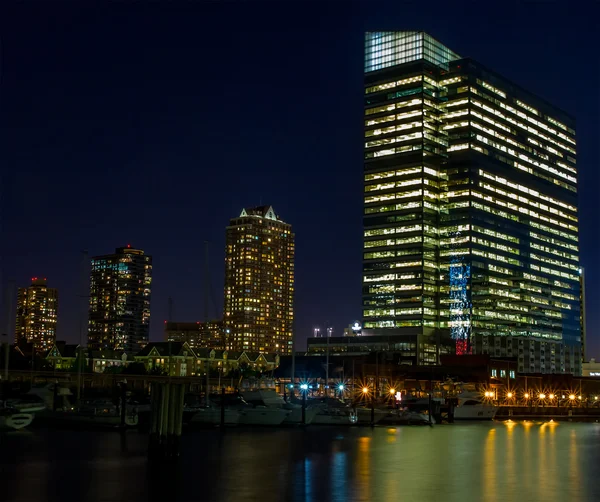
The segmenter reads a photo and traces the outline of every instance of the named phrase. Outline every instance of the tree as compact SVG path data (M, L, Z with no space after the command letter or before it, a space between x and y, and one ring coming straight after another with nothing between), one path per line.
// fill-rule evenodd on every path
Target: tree
M129 364L123 369L122 374L135 375L144 375L148 374L146 367L143 363L139 362L133 362Z
M157 376L167 376L168 374L167 370L163 367L159 365L160 366L155 366L148 371L148 375Z
M104 369L103 373L106 374L120 374L124 372L124 368L122 366L112 365L114 366L109 366Z

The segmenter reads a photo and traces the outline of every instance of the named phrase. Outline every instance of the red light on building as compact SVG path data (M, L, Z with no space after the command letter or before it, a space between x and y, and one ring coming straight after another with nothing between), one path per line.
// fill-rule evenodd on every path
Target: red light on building
M131 245L129 244L127 244L127 248L131 248Z

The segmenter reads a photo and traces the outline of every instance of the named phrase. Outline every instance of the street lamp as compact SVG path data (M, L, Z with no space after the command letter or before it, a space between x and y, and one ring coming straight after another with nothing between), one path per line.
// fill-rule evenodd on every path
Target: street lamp
M301 390L305 391L308 390L308 384L305 383L300 385Z
M570 400L573 401L575 400L575 396L574 394L570 394L569 397Z
M507 398L511 399L513 397L513 393L509 391L507 394Z
M552 400L553 400L555 396L552 392L550 395L549 393L549 399Z
M369 390L367 387L363 387L362 390L363 394L367 395L366 394L370 391Z
M530 395L529 397L529 393L525 393L524 396L525 399L529 399Z
M546 397L547 396L543 393L540 393L539 396L540 399L545 399Z
M393 388L392 387L389 391L392 396L394 396L396 394L396 390Z

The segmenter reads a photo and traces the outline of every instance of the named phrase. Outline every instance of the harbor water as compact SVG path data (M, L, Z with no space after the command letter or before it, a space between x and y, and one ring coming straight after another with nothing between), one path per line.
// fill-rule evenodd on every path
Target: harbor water
M336 428L320 427L281 429L231 429L222 434L216 430L184 431L180 459L170 463L148 463L147 458L148 435L139 432L75 431L34 428L0 435L0 499L7 502L80 501L236 501L295 501L299 502L338 501L486 501L491 502L532 501L600 501L600 423L543 422L474 423L417 427Z

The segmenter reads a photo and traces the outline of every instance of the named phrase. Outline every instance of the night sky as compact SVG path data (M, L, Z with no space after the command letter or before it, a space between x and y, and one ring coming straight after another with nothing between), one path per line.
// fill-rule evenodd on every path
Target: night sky
M423 29L463 56L470 56L577 117L581 264L586 268L589 356L600 356L600 273L598 268L599 164L599 111L598 4L569 9L567 2L450 2L443 4L403 1L354 3L342 1L270 2L106 3L97 7L88 2L6 2L0 5L1 74L0 97L1 240L2 278L26 287L32 275L47 277L49 286L59 288L59 339L78 341L77 295L81 289L81 249L88 249L91 256L110 253L128 243L154 256L151 340L161 340L170 296L174 299L174 320L191 321L204 319L204 240L210 241L211 317L222 312L225 225L246 206L270 203L296 234L296 327L300 348L315 324L332 323L336 334L361 315L363 60L363 31Z

